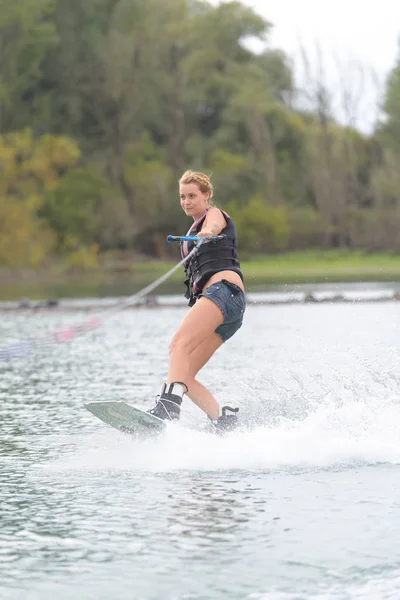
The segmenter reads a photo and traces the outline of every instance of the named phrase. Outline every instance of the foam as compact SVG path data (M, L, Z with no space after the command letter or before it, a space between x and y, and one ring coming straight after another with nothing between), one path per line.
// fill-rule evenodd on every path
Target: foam
M52 463L55 468L78 470L125 470L157 472L184 470L204 471L234 469L256 470L265 469L334 468L341 466L384 463L400 464L400 408L395 399L384 401L377 398L366 403L354 400L340 406L334 400L329 400L313 409L303 419L273 418L273 424L248 423L244 429L230 433L222 438L208 432L189 429L179 424L169 424L166 433L157 438L143 441L139 441L105 428L101 433L81 436L73 451Z

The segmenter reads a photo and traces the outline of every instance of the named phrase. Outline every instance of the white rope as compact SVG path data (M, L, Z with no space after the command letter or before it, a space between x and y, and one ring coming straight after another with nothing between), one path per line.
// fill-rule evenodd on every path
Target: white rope
M14 358L26 356L36 349L42 347L49 346L55 343L66 342L82 335L96 328L100 325L101 320L112 316L123 310L127 307L133 305L155 289L165 281L179 268L193 256L198 250L201 245L206 239L201 239L188 255L166 273L153 282L134 294L119 302L114 306L106 310L99 316L93 317L82 323L70 326L47 335L42 338L35 338L26 340L22 340L0 347L0 360L6 361Z
M148 285L138 292L132 295L116 305L105 311L107 317L109 313L113 314L135 303L147 295L167 280L174 272L188 261L198 250L201 245L205 240L200 240L187 256L178 263L166 273L160 277L152 283Z

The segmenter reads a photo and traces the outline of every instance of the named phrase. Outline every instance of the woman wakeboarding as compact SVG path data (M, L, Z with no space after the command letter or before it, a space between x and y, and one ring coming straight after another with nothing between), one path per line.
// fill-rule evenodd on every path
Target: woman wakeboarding
M186 394L195 404L207 414L217 431L233 430L237 424L237 408L223 407L221 413L219 404L210 391L195 378L197 374L222 344L232 337L241 326L246 305L242 273L238 256L236 229L230 215L212 204L213 188L210 179L206 174L189 170L184 173L179 181L180 204L185 213L194 219L187 235L207 239L199 242L198 251L191 255L185 265L187 291L185 295L189 300L190 309L170 342L168 375L154 408L148 412L161 419L179 419L183 398ZM182 259L193 251L195 241L182 241L181 246Z

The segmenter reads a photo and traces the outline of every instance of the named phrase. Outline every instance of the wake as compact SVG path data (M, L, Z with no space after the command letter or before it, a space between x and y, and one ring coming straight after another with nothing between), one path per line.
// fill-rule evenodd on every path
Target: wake
M198 414L186 414L182 424L169 424L165 433L156 438L138 441L100 425L101 433L77 436L73 451L48 464L47 468L78 471L132 471L163 472L183 470L212 471L239 469L248 471L259 470L288 471L310 469L334 469L377 464L400 464L400 405L395 397L386 401L379 397L371 399L367 403L353 400L339 406L337 402L329 399L301 418L294 419L286 416L276 416L267 423L248 420L242 428L223 437L190 428L198 422Z

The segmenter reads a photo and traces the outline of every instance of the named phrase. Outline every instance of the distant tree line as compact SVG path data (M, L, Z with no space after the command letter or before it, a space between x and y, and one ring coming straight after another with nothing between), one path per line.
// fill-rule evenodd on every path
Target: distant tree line
M296 108L296 91L291 61L283 52L266 48L261 54L249 49L248 39L267 41L271 24L240 2L228 2L216 7L198 0L0 0L0 266L38 265L54 254L67 258L74 264L95 265L98 251L134 250L160 257L166 256L165 234L183 232L188 225L179 205L177 180L186 167L212 173L216 203L235 217L243 251L261 253L308 248L347 248L394 251L400 250L400 60L383 90L385 117L368 136L354 128L345 88L342 95L350 117L346 126L335 121L329 91L318 79L305 91L312 96L306 111Z

